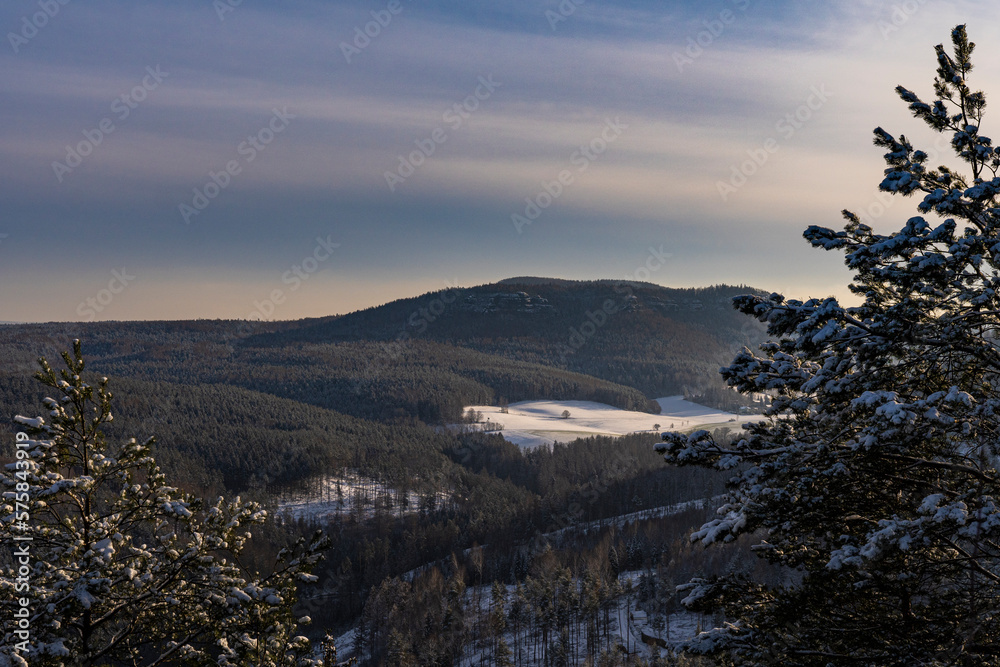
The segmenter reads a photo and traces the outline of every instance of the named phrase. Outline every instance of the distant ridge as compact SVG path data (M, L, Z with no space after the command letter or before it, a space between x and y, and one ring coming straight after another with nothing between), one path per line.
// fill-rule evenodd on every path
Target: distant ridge
M725 283L714 284L706 287L682 288L673 288L650 282L631 279L610 279L606 278L585 280L575 279L569 279L535 276L522 276L503 279L491 284L480 285L476 287L488 287L492 285L507 285L542 286L547 285L568 287L577 286L599 286L620 285L674 291L702 292L715 289L728 290L735 289L750 293L766 294L767 292L746 284L732 285Z
M609 279L585 281L533 276L520 276L473 287L436 291L324 320L319 320L250 338L250 344L283 347L302 343L321 344L368 341L395 342L431 342L587 375L637 389L648 397L681 394L721 384L717 369L731 362L734 354L744 346L755 347L766 338L763 325L734 310L732 299L736 295L766 293L753 287L722 285L700 288L669 288L647 282Z
M520 277L513 277L500 280L494 283L500 285L536 285L541 284L570 285L577 284L583 281L569 279L551 278L535 276L522 276Z
M661 287L654 283L632 280L615 280L611 279L581 280L528 276L522 277L513 277L497 281L494 285L519 285L532 286L543 285L566 286L601 285L618 284L647 287Z

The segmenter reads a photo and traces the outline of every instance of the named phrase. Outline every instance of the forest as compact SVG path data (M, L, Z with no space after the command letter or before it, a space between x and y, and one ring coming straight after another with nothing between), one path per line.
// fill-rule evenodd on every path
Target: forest
M314 621L310 633L316 640L352 631L351 645L338 647L367 665L466 664L475 650L482 664L502 664L500 617L510 618L512 664L569 664L619 655L623 632L609 614L629 594L619 577L640 570L693 571L703 557L686 546L685 533L714 511L726 478L715 472L665 467L652 448L656 436L599 437L525 452L496 434L447 429L444 425L463 421L463 406L548 398L596 401L631 410L658 412L655 395L716 387L715 367L740 340L754 341L760 330L736 326L732 313L716 307L734 288L689 291L619 283L486 285L454 294L454 310L417 332L406 313L435 312L435 294L337 318L291 322L116 322L0 326L0 412L32 415L45 393L31 377L37 356L54 357L79 337L91 372L108 377L116 401L115 420L107 425L108 438L156 437L153 452L161 466L186 489L204 496L239 493L266 506L276 519L260 528L248 554L261 568L282 547L320 527L333 541L318 569L318 591L303 586L299 599ZM348 496L344 513L331 517L282 514L281 500L347 474L369 481L370 506ZM641 599L657 622L668 623L679 596L657 589ZM570 331L590 331L580 324L612 297L602 326L573 350ZM553 586L563 592L559 609L539 608ZM734 552L710 566L721 571L741 559ZM663 328L658 337L637 333L650 326ZM641 337L645 347L625 353Z

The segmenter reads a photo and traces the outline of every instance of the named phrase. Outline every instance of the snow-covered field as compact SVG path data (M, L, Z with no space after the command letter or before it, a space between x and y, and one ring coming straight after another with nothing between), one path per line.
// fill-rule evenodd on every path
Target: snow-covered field
M482 414L482 422L503 424L502 434L505 439L526 449L530 449L597 435L618 436L636 432L654 432L668 430L684 431L699 428L738 427L739 423L762 419L760 415L740 416L706 407L684 400L681 395L656 399L661 408L660 415L623 410L606 404L587 401L526 401L508 405L508 413L501 413L501 408L494 406L468 406ZM571 413L568 418L561 417L564 411Z

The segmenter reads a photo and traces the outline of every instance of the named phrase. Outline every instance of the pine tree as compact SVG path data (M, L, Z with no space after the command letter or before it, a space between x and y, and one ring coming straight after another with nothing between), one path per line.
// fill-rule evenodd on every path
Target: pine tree
M107 377L94 386L85 382L80 343L75 341L73 355L63 353L67 369L57 375L43 358L36 377L59 398L46 398L47 418L15 418L25 428L17 443L17 460L0 473L0 484L7 490L0 501L0 544L27 545L28 555L0 569L0 607L4 620L0 665L159 665L164 664L225 665L322 665L312 657L309 641L294 631L309 618L296 619L292 613L298 583L316 580L310 572L328 543L320 534L292 551L283 550L273 573L258 579L241 566L240 555L251 536L246 527L264 522L266 515L255 503L219 499L209 505L169 485L149 451L154 440L108 443L103 432L113 417ZM28 633L20 636L8 622L26 601Z
M501 637L498 641L494 661L495 667L514 667L513 655L505 638Z
M489 613L489 634L493 643L494 664L502 664L501 654L504 650L508 662L510 657L510 651L504 640L504 635L507 628L507 615L506 608L507 590L503 583L496 581L492 584L491 593L491 609Z
M685 604L708 611L721 607L730 622L687 643L689 651L728 656L743 665L999 665L997 601L1000 597L1000 517L997 482L998 430L1000 426L1000 217L1000 152L979 131L986 98L968 87L973 47L962 25L952 31L952 55L938 45L934 101L930 105L902 86L895 90L916 117L949 138L965 172L928 165L928 154L877 127L874 144L885 149L887 166L880 190L903 196L920 195L919 213L894 233L880 235L846 210L843 231L809 226L804 236L815 247L846 252L846 265L855 273L850 289L865 300L861 306L845 308L832 298L796 302L779 296L737 298L736 307L768 324L772 339L757 355L745 349L722 374L730 385L745 393L775 393L770 420L754 425L734 444L716 443L708 433L668 434L658 448L669 462L736 471L721 515L691 536L707 544L749 534L761 540L754 548L759 556L797 572L784 587L769 587L740 575L688 583Z
M387 664L396 667L415 667L417 663L415 657L410 649L409 643L400 631L394 628L389 633L387 652Z
M451 660L456 663L460 661L462 653L465 647L467 638L464 599L467 588L465 582L465 569L459 565L456 555L452 553L452 574L447 583L447 588L444 603L443 629L445 633Z

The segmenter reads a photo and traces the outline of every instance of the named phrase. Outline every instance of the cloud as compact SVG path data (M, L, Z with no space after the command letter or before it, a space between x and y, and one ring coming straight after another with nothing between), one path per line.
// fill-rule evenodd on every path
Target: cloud
M797 238L806 224L838 225L840 208L869 206L883 166L869 139L875 125L925 138L891 90L897 82L928 92L933 68L932 44L949 39L946 26L966 20L980 45L978 81L996 81L1000 60L989 57L998 31L997 9L967 2L914 3L908 14L892 3L760 2L755 1L583 3L553 26L545 12L560 11L560 2L408 2L347 62L344 51L383 3L243 3L221 21L208 2L130 5L105 1L68 5L18 53L0 51L0 96L6 119L0 126L0 194L5 202L3 269L38 272L24 254L44 242L47 255L71 268L87 263L110 267L124 259L153 270L160 285L179 284L214 270L253 271L274 247L294 249L333 226L355 244L341 269L382 296L412 274L430 285L442 266L463 267L472 282L502 277L507 272L545 274L551 267L614 271L667 230L683 230L690 270L668 280L714 282L711 266L732 282L804 284L795 277L815 253ZM527 246L509 219L565 169L577 169L571 158L616 117L629 126L526 231L535 242ZM188 226L177 208L235 159L242 170ZM108 117L116 128L60 182L52 167ZM404 183L390 191L385 177L436 131L445 138ZM157 65L170 75L123 119L111 107ZM267 126L275 108L296 116L250 163L239 147ZM729 199L720 197L719 187L771 138L779 145ZM719 238L743 236L786 253L765 270ZM789 137L779 124L806 104L817 85L832 93ZM454 108L474 96L483 76L501 85L455 125ZM811 277L813 284L843 284L843 271L826 264ZM29 4L0 9L0 26L16 27ZM575 238L573 259L553 261L567 237ZM887 226L913 208L907 202L878 221ZM29 280L10 302L37 300ZM54 281L73 281L71 269L46 268ZM169 265L184 266L184 276L170 274Z

